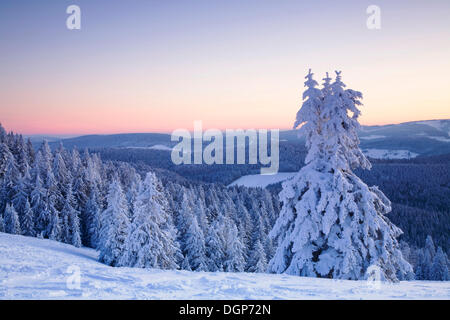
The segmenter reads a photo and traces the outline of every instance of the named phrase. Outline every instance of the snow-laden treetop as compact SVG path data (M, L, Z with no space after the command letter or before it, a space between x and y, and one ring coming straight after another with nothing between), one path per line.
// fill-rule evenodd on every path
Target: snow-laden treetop
M334 169L350 170L359 167L370 169L371 165L360 149L357 131L359 127L358 118L361 113L357 106L361 106L362 93L349 89L345 89L345 85L341 79L341 71L336 71L336 77L333 83L327 72L322 89L317 88L318 84L313 78L313 73L309 69L305 83L306 90L303 95L304 102L297 114L294 129L300 127L300 133L306 135L306 145L309 151L305 160L306 165L315 162L316 169L322 171Z

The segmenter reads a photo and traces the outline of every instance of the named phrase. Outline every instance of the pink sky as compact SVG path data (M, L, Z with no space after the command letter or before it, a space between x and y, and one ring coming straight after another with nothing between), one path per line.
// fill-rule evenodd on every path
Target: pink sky
M4 9L0 3L0 38L4 39L0 61L0 121L6 129L25 134L74 134L142 132L168 132L180 128L192 129L194 120L202 120L204 128L290 128L301 102L304 76L311 67L319 83L326 71L343 70L343 82L350 88L364 92L361 123L367 125L450 118L450 26L448 1L432 1L426 5L415 1L378 1L382 11L382 30L368 30L365 25L367 5L360 1L343 1L339 7L326 0L313 4L296 1L279 3L230 1L219 4L209 2L158 4L136 1L134 6L127 6L122 2L111 2L107 11L97 2L80 2L84 19L81 31L70 31L65 28L65 6L50 1L41 6L30 4L29 11L11 1Z

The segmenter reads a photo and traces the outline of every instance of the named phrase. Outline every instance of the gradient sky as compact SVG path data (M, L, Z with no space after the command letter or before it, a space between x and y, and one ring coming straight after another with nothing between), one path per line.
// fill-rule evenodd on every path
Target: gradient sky
M27 134L73 134L139 132L169 132L178 128L192 129L194 120L202 120L205 128L290 128L300 104L305 73L311 67L320 83L325 71L343 70L343 81L351 88L364 93L361 122L365 124L384 124L418 120L450 118L450 0L345 1L221 0L196 1L102 0L67 1L63 0L1 0L0 6L0 121L6 129ZM82 29L74 32L66 28L66 7L72 4L80 5L82 14ZM366 25L366 9L371 3L381 7L381 30L367 30Z

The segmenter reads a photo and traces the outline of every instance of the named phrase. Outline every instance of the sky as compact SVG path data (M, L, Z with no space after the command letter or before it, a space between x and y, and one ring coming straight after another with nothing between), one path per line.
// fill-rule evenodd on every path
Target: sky
M421 120L450 118L450 0L343 1L225 0L192 1L110 0L1 0L0 8L0 121L6 129L25 134L99 134L137 132L170 132L176 129L192 129L194 120L202 120L204 128L272 128L291 129L297 110L301 107L304 77L311 67L319 84L327 71L341 70L347 87L364 93L361 124L372 125ZM73 3L81 8L81 30L69 30L66 26L66 8ZM381 30L371 30L366 27L367 7L374 4L381 8Z

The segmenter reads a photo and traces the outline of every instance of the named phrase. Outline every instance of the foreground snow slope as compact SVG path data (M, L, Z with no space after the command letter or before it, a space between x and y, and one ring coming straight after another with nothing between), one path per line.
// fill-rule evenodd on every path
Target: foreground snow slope
M97 262L97 252L91 249L79 248L52 241L0 233L0 299L363 299L450 299L450 282L427 282L423 281L403 282L396 284L382 284L379 288L369 285L364 281L340 281L325 279L306 278L283 275L278 275L239 273L213 273L178 271L166 271L150 269L112 268ZM81 273L81 281L80 288L68 288L67 281L78 267Z

